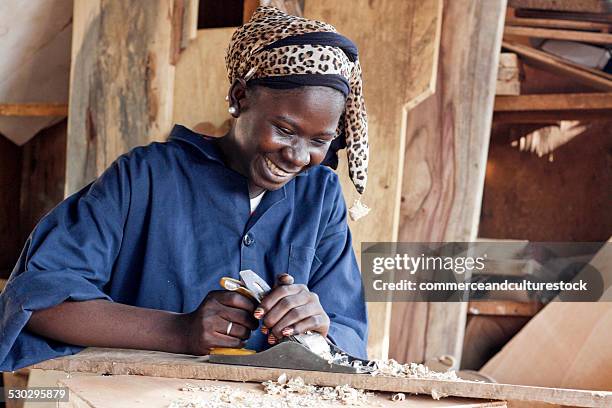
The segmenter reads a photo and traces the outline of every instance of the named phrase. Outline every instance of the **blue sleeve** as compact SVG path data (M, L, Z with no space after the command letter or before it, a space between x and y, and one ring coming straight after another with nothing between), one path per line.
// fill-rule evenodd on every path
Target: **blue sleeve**
M112 266L120 248L124 224L130 199L129 178L126 169L126 159L122 156L94 182L63 201L42 219L30 235L4 290L0 296L0 371L10 371L49 359L78 352L83 348L53 341L34 334L24 329L33 311L48 308L66 301L82 301L96 299L110 299L103 291L103 287L110 277Z
M361 276L353 249L351 235L346 218L347 211L337 176L333 175L334 184L331 214L329 220L316 249L315 254L318 266L311 276L309 283L310 290L318 294L321 304L331 320L328 338L339 347L354 357L367 358L367 316Z

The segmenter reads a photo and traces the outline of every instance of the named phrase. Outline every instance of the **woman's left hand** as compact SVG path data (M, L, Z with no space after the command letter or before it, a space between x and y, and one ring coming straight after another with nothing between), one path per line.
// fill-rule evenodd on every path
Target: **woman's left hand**
M268 335L268 344L275 344L281 337L303 333L307 331L316 331L326 338L330 324L330 320L321 305L317 294L309 291L307 285L293 284L293 278L287 274L283 274L278 277L278 285L264 298L259 306L254 312L255 319L263 319L264 327L262 331Z

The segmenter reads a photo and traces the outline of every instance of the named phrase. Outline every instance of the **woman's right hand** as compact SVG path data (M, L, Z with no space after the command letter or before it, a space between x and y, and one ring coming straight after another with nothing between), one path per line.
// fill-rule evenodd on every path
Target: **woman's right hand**
M218 347L241 348L246 344L246 340L250 337L251 331L257 329L259 325L259 321L252 316L256 307L255 303L240 293L223 290L209 292L198 308L194 311L185 315L187 326L187 353L195 355L204 355L209 353L211 348ZM231 322L231 328L228 335L228 328Z

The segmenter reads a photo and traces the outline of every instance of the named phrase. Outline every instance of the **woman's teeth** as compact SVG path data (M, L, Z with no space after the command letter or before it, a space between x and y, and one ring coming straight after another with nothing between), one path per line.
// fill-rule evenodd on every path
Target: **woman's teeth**
M291 173L286 172L277 167L273 162L266 157L265 156L265 161L270 171L275 175L281 177L286 177L290 175Z

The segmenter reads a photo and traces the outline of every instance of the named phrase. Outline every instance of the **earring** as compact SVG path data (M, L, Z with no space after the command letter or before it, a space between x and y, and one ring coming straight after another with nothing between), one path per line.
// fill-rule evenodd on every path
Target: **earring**
M234 116L238 113L238 109L234 106L230 106L228 109L228 112L233 116Z

